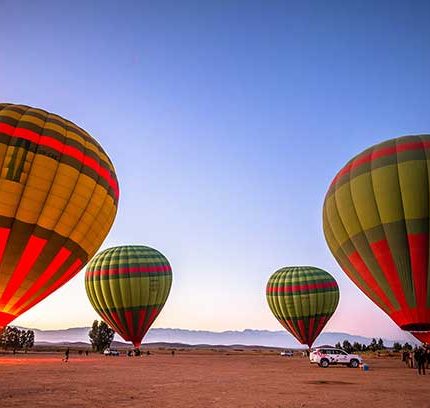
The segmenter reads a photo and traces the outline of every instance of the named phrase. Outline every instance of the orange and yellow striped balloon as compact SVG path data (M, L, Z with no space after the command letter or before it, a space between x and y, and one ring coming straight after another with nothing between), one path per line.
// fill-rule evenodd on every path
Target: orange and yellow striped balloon
M86 132L68 120L40 109L22 105L0 104L0 327L4 326L46 297L73 277L95 253L101 245L112 225L116 214L119 194L118 184L113 165L101 146Z

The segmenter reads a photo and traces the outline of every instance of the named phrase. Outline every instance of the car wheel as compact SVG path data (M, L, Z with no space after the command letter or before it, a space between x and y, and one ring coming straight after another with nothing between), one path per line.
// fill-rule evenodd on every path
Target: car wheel
M320 367L325 368L327 368L329 365L329 361L326 359L321 359L320 364L319 363Z
M359 364L358 360L354 359L350 361L350 367L353 368L358 368Z

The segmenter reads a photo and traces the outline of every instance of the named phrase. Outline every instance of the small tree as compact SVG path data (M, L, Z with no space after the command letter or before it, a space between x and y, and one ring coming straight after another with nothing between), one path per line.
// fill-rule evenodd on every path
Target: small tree
M6 349L6 340L7 334L6 334L8 326L4 327L0 330L0 346L1 348Z
M375 338L373 338L368 348L372 351L376 351L378 347L378 346L377 342Z
M393 350L396 352L397 352L401 351L402 347L402 345L398 342L394 342L393 346Z
M340 343L341 342L337 342L335 345L335 348L341 349L342 347Z
M5 327L1 336L1 344L4 349L12 349L14 354L16 353L16 350L21 348L21 341L20 343L21 335L22 331L19 329L15 327L11 326L6 326L8 327Z
M351 353L352 351L352 347L351 343L347 340L344 340L342 346L342 347L347 353Z
M18 350L24 348L26 352L29 348L33 347L34 343L34 332L31 330L21 330L15 327L11 326L6 326L0 333L0 347L6 349L12 349L14 353Z
M28 350L34 346L34 331L30 330L24 331L24 329L21 333L20 340L20 344L21 348L24 348L25 352L26 354Z
M356 342L354 342L352 348L354 352L358 352L362 351L362 345L360 343Z
M111 329L108 326L104 321L99 322L95 320L89 333L89 336L93 349L99 352L103 352L105 349L109 348L113 340L115 332Z
M378 350L382 350L385 349L385 348L382 338L379 338L377 346Z

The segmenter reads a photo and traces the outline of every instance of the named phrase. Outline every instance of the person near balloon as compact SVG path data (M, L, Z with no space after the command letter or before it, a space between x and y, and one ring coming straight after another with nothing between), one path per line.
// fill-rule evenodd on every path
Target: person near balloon
M409 368L409 352L407 351L403 351L402 356L402 362L404 362L407 368L408 366Z
M425 353L426 359L426 368L429 369L430 367L430 345L428 345L427 344Z
M411 350L408 354L408 367L410 368L414 368L414 352L412 351Z
M418 374L421 375L421 374L425 375L425 367L426 359L425 350L421 347L415 349L414 355L416 363L417 368L418 370Z
M62 361L64 362L68 362L70 350L68 347L65 352L64 357Z

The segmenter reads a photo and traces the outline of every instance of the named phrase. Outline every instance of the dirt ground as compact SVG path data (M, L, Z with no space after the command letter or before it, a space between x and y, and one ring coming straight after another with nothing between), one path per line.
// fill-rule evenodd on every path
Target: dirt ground
M259 354L179 352L174 356L152 352L151 356L137 357L107 357L91 354L87 357L72 354L68 363L61 363L62 354L0 355L0 408L23 407L99 408L196 407L269 407L284 408L307 407L391 407L412 408L430 407L430 375L418 376L416 370L405 368L400 359L386 358L372 358L366 360L370 367L369 372L343 367L332 367L324 369L309 364L306 358Z

